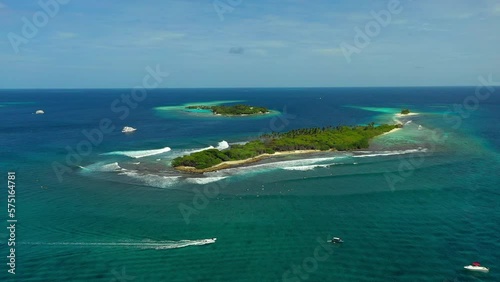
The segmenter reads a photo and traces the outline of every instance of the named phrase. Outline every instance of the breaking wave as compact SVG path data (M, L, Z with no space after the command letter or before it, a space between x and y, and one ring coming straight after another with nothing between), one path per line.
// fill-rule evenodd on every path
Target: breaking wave
M103 155L122 155L127 156L133 158L142 158L144 157L156 155L164 153L171 151L171 147L164 147L164 148L152 150L148 150L130 151L117 151L106 153L100 154Z
M98 172L105 172L120 171L124 170L117 162L111 163L98 162L98 163L93 164L86 166L80 166L81 169L85 171Z
M216 149L221 150L228 149L230 146L228 142L223 140L224 141L219 142L217 147L216 148Z
M203 151L211 149L213 149L216 147L210 146L209 147L201 148L202 149L187 150L181 153L181 155L188 155L194 153Z
M311 165L299 166L283 167L282 169L286 170L295 171L308 171L313 170L317 168L326 168L335 165L335 163L331 163L333 164L323 164Z
M277 161L261 164L233 168L225 169L223 173L225 175L230 174L238 174L242 173L251 172L266 171L272 169L297 170L311 170L314 165L314 167L335 165L337 163L332 163L332 160L343 159L350 156L347 155L335 155L337 156L317 158L302 159L283 161Z
M187 182L194 184L206 184L219 181L224 179L228 177L205 177L203 178L187 178L186 181Z
M205 148L190 150L186 150L181 152L175 155L182 156L207 150L214 149L222 150L227 149L231 146L230 145L226 140L225 142L224 140L219 142L218 143L217 147L211 146L205 147Z
M239 174L242 173L264 171L272 169L278 169L290 171L310 171L319 168L326 168L344 163L343 160L351 158L363 158L385 156L402 155L407 154L424 153L429 150L425 148L419 148L417 149L413 149L393 151L362 151L350 152L330 157L313 158L284 161L278 161L241 167L225 169L223 175ZM335 162L342 159L342 162ZM356 162L351 164L357 164ZM221 174L216 175L220 176Z
M402 155L406 154L419 153L423 153L428 152L426 148L421 148L417 149L402 150L394 151L365 151L361 153L367 153L365 154L357 155L353 155L354 158L359 158L372 157L383 156Z
M165 176L150 174L141 174L136 171L126 171L119 174L121 175L125 175L139 181L145 185L160 188L168 188L178 183L180 178L182 177L178 176Z

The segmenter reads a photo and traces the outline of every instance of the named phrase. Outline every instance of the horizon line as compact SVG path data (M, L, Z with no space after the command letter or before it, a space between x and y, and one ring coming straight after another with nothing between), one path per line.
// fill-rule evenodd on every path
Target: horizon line
M307 89L346 88L441 88L464 87L476 87L479 85L440 85L436 86L304 86L286 87L282 86L272 87L171 87L149 88L145 89L152 90L164 90L169 89L173 90L196 89ZM0 91L11 90L130 90L135 87L118 87L114 88L108 87L97 87L65 88L38 88L34 87L32 88L0 88ZM490 85L490 87L500 87L500 85Z

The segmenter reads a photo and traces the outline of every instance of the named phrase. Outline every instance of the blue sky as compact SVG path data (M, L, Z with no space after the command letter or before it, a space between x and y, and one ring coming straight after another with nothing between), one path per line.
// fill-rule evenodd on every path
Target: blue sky
M37 1L0 0L0 88L111 88L132 87L140 83L145 74L145 67L160 65L162 70L172 73L163 87L287 87L398 86L477 85L477 76L491 74L500 82L500 0L400 0L402 11L398 14L392 14L390 24L381 28L379 33L370 38L370 43L351 56L351 63L346 60L341 47L341 43L353 45L357 27L362 30L373 20L372 11L386 10L390 0L359 1L335 0L243 0L220 0L216 3L237 3L220 18L214 6L214 0L194 0L190 1L156 0L135 1L131 0L73 0L60 5L59 12L37 31L35 36L19 44L17 54L11 44L12 34L22 37L23 17L32 22L34 15L42 10ZM46 2L57 0L40 0Z

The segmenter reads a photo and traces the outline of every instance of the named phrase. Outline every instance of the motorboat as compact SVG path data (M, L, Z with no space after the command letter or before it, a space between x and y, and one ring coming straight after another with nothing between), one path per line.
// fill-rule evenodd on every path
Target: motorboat
M217 238L212 238L210 239L203 239L202 242L204 244L211 244L216 242Z
M479 262L474 262L470 265L464 266L464 269L466 269L470 271L483 272L489 272L489 268L482 266L481 265Z
M132 127L126 126L122 129L123 134L124 133L128 133L136 131L137 129Z
M38 115L46 113L42 110L38 110L34 113Z
M337 237L333 237L332 240L328 241L335 244L342 243L344 242L341 238Z

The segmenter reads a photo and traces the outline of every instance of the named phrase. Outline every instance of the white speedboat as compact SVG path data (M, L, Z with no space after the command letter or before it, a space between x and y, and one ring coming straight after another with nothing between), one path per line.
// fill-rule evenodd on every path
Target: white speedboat
M203 245L206 244L211 244L216 242L217 238L212 238L210 239L205 239L201 240L201 242Z
M479 262L475 262L470 265L464 266L464 269L466 269L470 271L483 272L489 272L489 268L482 266L481 266Z
M128 133L136 131L137 129L132 127L126 126L122 129L123 134L124 133Z
M42 110L37 110L35 113L35 114L40 115L40 114L44 114L44 111Z
M328 241L335 244L339 243L343 243L344 242L341 238L337 237L333 237L332 240Z

